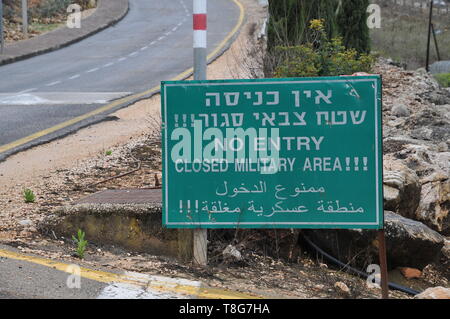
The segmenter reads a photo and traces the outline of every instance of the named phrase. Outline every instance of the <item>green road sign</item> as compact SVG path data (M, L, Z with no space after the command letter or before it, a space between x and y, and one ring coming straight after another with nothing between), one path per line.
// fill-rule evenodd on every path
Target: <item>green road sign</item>
M382 162L381 79L378 75L377 76L340 77L284 79L203 81L178 81L162 82L163 156L163 225L172 228L368 228L379 229L383 227Z

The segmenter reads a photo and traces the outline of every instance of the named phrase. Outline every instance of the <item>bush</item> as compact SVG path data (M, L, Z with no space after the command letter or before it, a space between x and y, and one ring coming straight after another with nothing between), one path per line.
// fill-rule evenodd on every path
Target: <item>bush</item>
M375 59L372 55L359 53L354 49L346 49L344 45L341 37L336 37L329 40L326 34L323 20L312 20L309 28L313 31L314 37L312 42L303 45L293 46L278 46L275 50L276 61L274 62L276 66L274 74L275 77L299 77L322 76L327 76L350 75L356 72L370 72Z
M439 84L443 87L450 87L450 73L442 73L440 74L436 74L434 75Z

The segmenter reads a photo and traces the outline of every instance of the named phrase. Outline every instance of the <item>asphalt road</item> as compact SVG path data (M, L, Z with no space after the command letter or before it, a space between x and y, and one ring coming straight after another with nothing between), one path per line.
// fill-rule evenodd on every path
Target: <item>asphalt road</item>
M62 49L8 65L0 66L0 160L11 154L27 147L47 141L74 131L82 127L105 118L113 109L15 147L2 150L2 146L10 145L14 142L99 108L118 98L145 91L158 85L163 80L169 80L192 66L192 1L186 0L161 1L157 0L130 0L130 10L126 17L116 25L82 41ZM209 52L219 45L237 23L239 18L239 9L232 0L208 0L208 40Z
M14 248L6 246L0 244L0 299L176 299L197 298L183 290L183 287L188 287L189 292L196 291L194 287L200 287L201 283L182 279L148 275L118 270L113 272L84 268L80 265L64 263L58 261L30 255L21 254ZM178 285L179 289L172 289Z

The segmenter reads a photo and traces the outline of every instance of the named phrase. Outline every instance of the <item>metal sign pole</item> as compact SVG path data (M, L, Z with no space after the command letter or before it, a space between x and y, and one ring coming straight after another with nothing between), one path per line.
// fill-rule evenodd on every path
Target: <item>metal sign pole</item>
M434 25L433 23L431 24L433 36L436 50L437 55L438 59L438 61L441 61L441 59L438 43L435 30Z
M389 299L388 282L387 261L386 253L386 249L385 234L384 229L380 229L379 231L378 229L378 242L379 258L381 273L381 282L382 298L384 299Z
M3 26L3 0L0 0L0 54L3 54L4 50L4 43Z
M22 0L22 26L23 34L25 38L28 38L28 14L27 10L28 10L27 0Z
M427 46L426 64L426 68L425 66L427 73L429 70L429 65L430 53L431 35L431 29L433 10L433 0L431 0L430 3L429 23L428 29Z
M207 80L207 75L206 71L207 69L207 0L193 0L193 32L194 64L194 80ZM195 229L193 235L193 254L194 262L200 265L207 265L207 229Z

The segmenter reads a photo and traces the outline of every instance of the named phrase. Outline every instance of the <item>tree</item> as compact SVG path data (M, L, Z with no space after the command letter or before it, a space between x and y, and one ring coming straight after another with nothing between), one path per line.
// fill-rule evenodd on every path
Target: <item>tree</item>
M367 9L369 5L369 0L345 0L341 2L337 19L337 24L339 32L343 39L343 43L347 49L354 49L360 53L370 53L370 40L369 29L367 25L367 20L368 16Z

